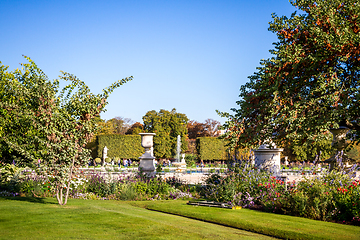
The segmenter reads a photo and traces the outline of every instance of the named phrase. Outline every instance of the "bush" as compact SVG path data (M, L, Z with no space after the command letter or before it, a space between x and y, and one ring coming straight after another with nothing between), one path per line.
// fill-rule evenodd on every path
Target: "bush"
M129 201L134 200L138 200L138 195L133 185L131 184L125 183L127 184L123 184L119 185L119 187L118 191L117 196L119 200Z
M185 156L185 160L188 167L196 167L196 165L197 155L195 154L186 154Z
M218 138L212 137L200 137L196 139L196 146L199 158L203 160L226 160L227 158L227 149L225 145L227 143L223 140Z
M141 146L141 135L130 135L110 134L107 135L98 135L97 138L98 148L97 156L100 157L102 156L104 147L107 146L108 150L108 157L132 158L137 158L142 155L144 150Z
M206 185L201 192L202 196L210 200L221 202L228 202L235 206L239 206L260 209L271 212L291 215L309 218L319 220L352 222L352 224L360 224L360 181L352 179L352 175L334 171L329 172L325 172L323 176L303 180L296 183L287 182L287 190L285 190L285 184L282 180L270 175L269 173L255 169L246 163L242 163L228 172L226 176L222 176L217 174L212 174L206 181Z
M102 176L98 174L96 174L91 176L87 183L87 191L91 192L102 197L105 197L112 194L116 193L116 183L112 181L107 182L106 179Z

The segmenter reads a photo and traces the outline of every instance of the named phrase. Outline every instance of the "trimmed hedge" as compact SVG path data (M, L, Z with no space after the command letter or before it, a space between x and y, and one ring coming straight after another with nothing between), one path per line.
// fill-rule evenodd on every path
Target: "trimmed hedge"
M196 146L199 158L203 160L227 160L227 149L225 141L221 139L214 137L200 137L196 139Z
M144 153L144 149L141 145L141 135L130 135L110 134L105 135L98 135L97 138L98 147L97 154L98 157L102 158L103 154L103 150L105 146L109 149L107 155L110 158L126 158L137 159Z

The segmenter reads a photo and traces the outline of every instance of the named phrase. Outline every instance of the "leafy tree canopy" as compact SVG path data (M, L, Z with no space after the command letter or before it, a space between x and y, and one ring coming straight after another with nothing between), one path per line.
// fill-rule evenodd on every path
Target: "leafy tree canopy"
M205 123L200 123L196 121L192 120L187 123L188 135L189 139L195 139L198 137L214 137L219 135L219 132L220 122L212 119L207 119L206 118Z
M131 126L133 122L131 119L127 118L120 117L116 117L106 121L106 123L108 126L109 124L113 132L111 133L114 134L119 134L124 135Z
M160 158L170 158L174 156L176 152L177 136L180 135L181 137L181 148L184 153L187 148L187 144L186 140L187 134L187 125L188 119L186 115L181 113L177 113L175 108L170 111L165 110L161 109L158 113L154 110L147 112L144 117L143 115L144 129L147 132L157 133L154 137L154 153L155 157Z
M250 81L240 88L240 99L237 103L239 108L233 110L236 114L219 113L230 119L224 125L228 130L227 136L234 145L256 146L272 136L278 145L291 141L298 144L326 139L326 133L329 128L335 128L342 124L353 130L355 138L359 139L360 133L359 117L360 89L360 4L358 0L292 0L291 4L302 11L302 14L293 13L290 18L284 16L280 17L273 14L273 21L268 29L277 35L278 40L275 44L275 49L271 50L273 57L261 61L261 65L255 73L249 77Z
M144 131L143 128L144 130L144 125L139 122L135 122L126 132L125 134L134 135L138 135L138 134L143 132Z
M7 67L0 65L0 92L5 93L1 95L0 108L0 140L3 151L15 152L25 164L37 163L40 159L42 168L52 180L59 204L66 204L70 186L71 180L77 167L82 165L89 160L89 150L85 149L85 145L91 138L96 128L96 117L103 111L110 93L128 81L132 80L132 77L123 79L116 82L109 87L104 89L102 93L96 95L91 93L89 88L80 80L71 74L63 72L59 79L50 81L29 57L24 57L30 62L22 65L22 70L17 69L12 72L7 72ZM67 81L70 83L59 92L59 80Z
M106 121L100 118L97 119L98 127L98 132L97 130L96 134L119 134L124 135L128 130L131 126L133 121L131 119L127 118L120 117L116 117Z

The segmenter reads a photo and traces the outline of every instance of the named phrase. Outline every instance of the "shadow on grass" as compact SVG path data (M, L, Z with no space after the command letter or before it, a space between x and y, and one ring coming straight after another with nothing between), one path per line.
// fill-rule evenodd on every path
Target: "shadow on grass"
M9 200L22 201L35 203L48 204L57 204L54 202L52 202L47 199L48 198L32 197L8 197L0 196L0 200Z

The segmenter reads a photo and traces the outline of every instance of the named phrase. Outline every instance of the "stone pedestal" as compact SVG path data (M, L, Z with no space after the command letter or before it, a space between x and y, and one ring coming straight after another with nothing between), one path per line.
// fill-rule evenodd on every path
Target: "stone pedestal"
M275 148L270 148L270 146L266 144L259 146L259 149L255 150L254 149L255 161L255 166L260 168L271 172L275 174L279 173L280 169L280 155L283 150L284 149L278 148L274 145L271 146Z
M145 149L145 153L140 157L138 158L140 159L139 170L140 171L144 172L147 176L151 177L156 175L155 161L155 157L153 155L151 150L153 146L153 137L156 133L139 133L141 136L141 144Z

